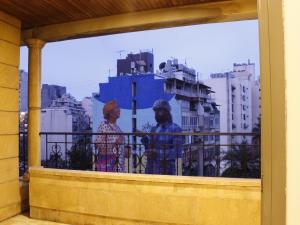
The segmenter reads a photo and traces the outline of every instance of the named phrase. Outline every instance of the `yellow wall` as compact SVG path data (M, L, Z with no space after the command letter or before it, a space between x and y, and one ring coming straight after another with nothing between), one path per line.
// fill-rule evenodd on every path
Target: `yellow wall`
M299 164L300 154L299 147L300 109L299 105L300 101L300 94L299 87L300 81L299 70L300 48L300 22L299 18L300 2L293 0L273 0L271 1L259 0L259 14L261 50L262 96L262 126L263 130L262 143L263 155L262 159L263 165L262 225L296 225L300 224L300 168Z
M18 130L19 92L19 74L18 70L19 64L20 25L20 21L0 11L0 221L6 218L19 213L21 208L20 201L21 201L20 197L18 163Z
M299 89L300 81L299 65L300 55L300 21L299 17L300 7L300 1L283 0L284 32L285 58L285 69L286 91L286 101L287 109L286 107L287 122L286 126L287 132L287 146L286 189L287 197L286 195L287 203L286 205L287 209L287 225L296 225L300 224L300 166L299 162L300 158L299 137L300 121L300 93Z
M63 222L73 224L203 224L208 225L212 224L221 225L260 225L260 180L201 178L141 175L119 174L78 171L72 171L37 168L30 168L30 215L34 218Z

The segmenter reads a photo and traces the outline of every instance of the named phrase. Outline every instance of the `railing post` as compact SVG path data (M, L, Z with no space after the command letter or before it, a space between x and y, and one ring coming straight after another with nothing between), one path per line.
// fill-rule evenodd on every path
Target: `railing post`
M215 146L215 151L216 167L216 176L219 177L220 175L220 147L219 143L215 143L217 142L216 139L217 135L216 134L214 138ZM220 140L220 139L221 138L217 139Z
M128 166L127 172L130 173L130 160L131 156L130 151L131 151L130 142L130 135L127 135L127 145L128 157L127 161L128 159L128 164L127 162Z
M48 167L49 166L48 161L49 163L48 158L48 134L46 134L46 144L45 142L46 146L46 166Z

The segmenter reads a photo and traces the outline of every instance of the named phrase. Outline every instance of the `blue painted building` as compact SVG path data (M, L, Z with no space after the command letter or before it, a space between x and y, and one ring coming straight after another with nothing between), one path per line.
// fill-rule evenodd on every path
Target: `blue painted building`
M158 99L164 99L168 101L171 106L171 112L174 122L180 126L184 132L220 132L220 112L217 105L211 97L212 89L201 82L197 81L195 71L182 64L178 64L178 60L169 60L165 63L161 63L160 70L157 74L149 73L140 73L120 75L115 77L109 77L108 83L99 83L99 93L93 95L92 101L93 103L93 132L97 132L100 122L104 120L102 110L105 103L112 100L117 100L121 110L121 115L117 122L123 132L132 132L136 126L137 130L149 131L151 126L157 125L152 108L154 102ZM192 156L193 160L197 162L195 166L195 174L199 175L214 176L216 173L216 162L208 157L206 153L211 153L216 147L209 147L202 149L198 147L196 143L204 142L212 146L219 143L219 137L211 136L204 136L202 140L190 139L186 141L186 144L196 144L191 150L193 151ZM183 165L189 164L187 158L183 160ZM200 160L202 154L204 157Z
M154 74L141 74L137 75L129 75L114 77L109 77L108 83L99 83L99 94L93 96L93 131L96 132L99 124L103 119L102 109L105 103L112 100L116 100L121 108L121 115L117 123L124 132L132 132L132 104L133 100L132 87L134 81L136 84L136 98L135 96L137 113L137 129L141 130L145 130L145 126L150 125L155 125L154 113L152 109L152 106L155 100L162 99L168 100L172 108L173 121L179 125L181 125L181 108L175 98L175 94L165 92L165 79L156 79Z

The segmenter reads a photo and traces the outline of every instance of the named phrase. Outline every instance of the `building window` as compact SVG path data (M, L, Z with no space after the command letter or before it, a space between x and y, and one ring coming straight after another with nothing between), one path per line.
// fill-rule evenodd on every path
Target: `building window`
M197 110L196 107L196 103L194 102L190 102L190 111L196 111Z
M215 122L216 126L219 126L220 120L219 118L215 118Z
M213 125L214 120L212 119L210 119L210 127L213 127L214 123Z
M188 126L188 117L182 116L182 125L184 126Z

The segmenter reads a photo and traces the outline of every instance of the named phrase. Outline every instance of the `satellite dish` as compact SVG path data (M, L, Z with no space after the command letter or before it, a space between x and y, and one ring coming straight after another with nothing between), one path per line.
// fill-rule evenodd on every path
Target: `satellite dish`
M162 70L165 68L166 65L166 62L162 62L161 64L160 62L159 69Z

